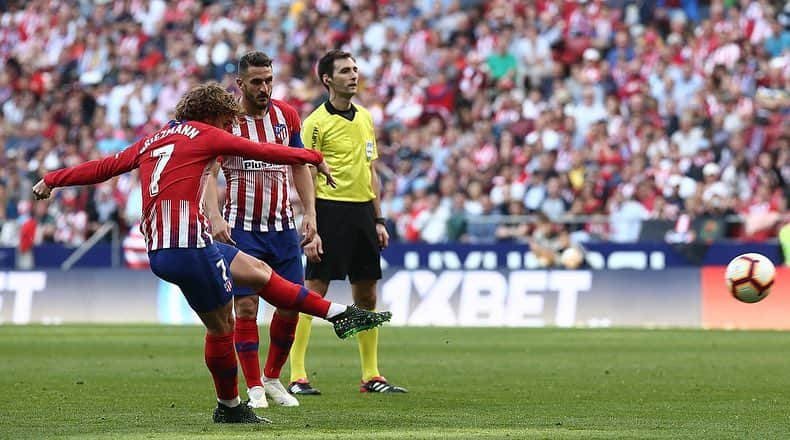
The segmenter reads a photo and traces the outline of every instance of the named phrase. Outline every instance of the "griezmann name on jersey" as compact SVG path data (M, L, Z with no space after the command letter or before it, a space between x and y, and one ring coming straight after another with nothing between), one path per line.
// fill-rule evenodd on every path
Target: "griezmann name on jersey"
M139 168L143 202L141 230L145 238L147 251L171 248L199 248L207 246L212 241L207 220L201 204L205 184L211 168L218 156L227 155L243 156L250 159L290 165L307 163L318 165L323 159L322 155L306 149L288 148L268 143L258 143L236 136L210 125L194 121L181 122L171 121L165 127L133 144L117 154L72 167L51 172L44 177L44 182L51 188L99 183L117 175Z

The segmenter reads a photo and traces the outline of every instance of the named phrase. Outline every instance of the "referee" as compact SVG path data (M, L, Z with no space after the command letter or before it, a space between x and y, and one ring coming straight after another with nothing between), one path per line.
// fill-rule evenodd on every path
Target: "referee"
M317 234L304 248L308 261L305 273L306 287L325 296L331 280L344 280L347 276L351 282L353 299L358 308L375 310L377 281L381 279L380 250L388 245L389 237L381 214L379 196L379 182L374 163L378 156L372 118L366 109L351 102L358 89L359 74L355 60L350 53L339 50L331 50L318 61L318 78L329 92L329 100L318 107L303 122L302 136L305 147L320 151L331 168L337 187L332 188L319 178L315 183ZM378 328L357 334L362 370L361 392L404 393L407 389L392 385L379 373L377 362ZM291 379L288 389L292 394L321 394L310 384L305 367L305 357L312 321L311 316L301 314L290 355Z

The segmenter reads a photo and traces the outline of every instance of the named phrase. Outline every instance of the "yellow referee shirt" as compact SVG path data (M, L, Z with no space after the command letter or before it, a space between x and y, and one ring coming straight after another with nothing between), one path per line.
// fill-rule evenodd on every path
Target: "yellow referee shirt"
M372 118L369 112L361 106L352 104L352 108L347 111L338 111L327 101L311 113L303 122L301 135L306 148L320 151L331 168L337 187L333 188L326 184L326 180L321 178L316 179L316 199L357 202L365 202L375 199L371 184L371 164L378 156Z

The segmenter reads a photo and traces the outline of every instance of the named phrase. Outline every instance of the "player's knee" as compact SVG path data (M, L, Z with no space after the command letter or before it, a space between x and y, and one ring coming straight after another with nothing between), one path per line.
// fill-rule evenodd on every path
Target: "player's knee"
M224 309L211 313L203 319L207 330L207 333L213 335L224 335L233 332L234 326L234 319L232 314L226 313ZM229 313L231 309L227 309Z
M264 284L268 282L272 274L272 270L269 265L262 261L258 260L256 263L256 270L264 280Z
M208 334L218 336L227 334L233 332L233 315L230 301L228 303L208 312L198 312L200 319L206 327L206 331Z
M234 298L234 305L236 317L241 318L256 318L258 310L258 299L256 295L250 295L246 296L238 296Z

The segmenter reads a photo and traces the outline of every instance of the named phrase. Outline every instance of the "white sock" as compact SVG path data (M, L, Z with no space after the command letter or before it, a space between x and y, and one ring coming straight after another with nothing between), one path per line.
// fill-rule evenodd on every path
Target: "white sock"
M334 317L346 311L347 307L346 305L335 303L333 301L330 305L326 318L329 319Z
M232 408L237 406L240 405L241 401L239 396L237 396L233 399L229 400L217 399L219 403L221 403L226 406Z

